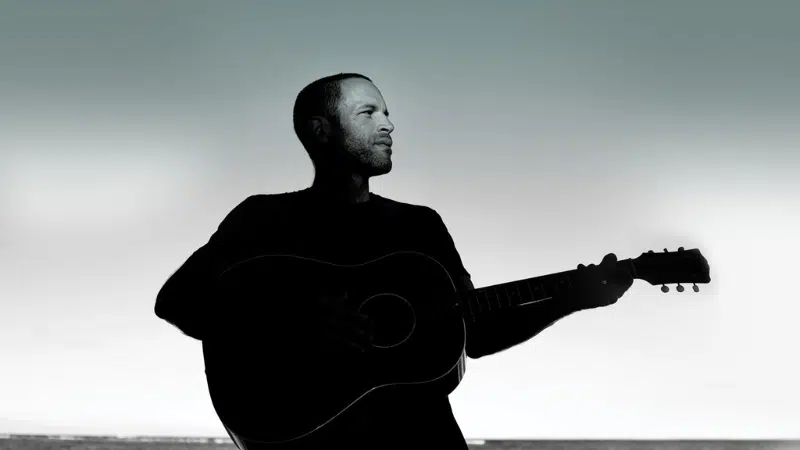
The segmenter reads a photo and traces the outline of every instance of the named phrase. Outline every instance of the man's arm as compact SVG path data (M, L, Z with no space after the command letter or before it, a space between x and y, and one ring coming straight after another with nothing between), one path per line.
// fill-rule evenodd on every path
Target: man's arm
M574 312L563 305L565 304L554 298L555 302L545 302L534 303L513 309L496 312L494 316L487 317L473 323L467 323L466 330L467 336L466 353L469 358L476 359L497 353L527 341L558 321ZM473 290L474 286L469 277L463 277L458 281L460 290Z
M493 354L527 341L573 311L565 307L565 302L555 301L535 303L507 311L500 311L493 317L484 317L481 321L467 325L466 354L469 358L474 359ZM431 209L434 232L433 248L438 248L438 255L453 276L457 293L475 290L470 275L464 267L451 235L441 217L435 210Z
M617 267L617 256L612 253L605 255L599 266L592 264L588 267L580 264L569 286L562 292L550 301L544 301L508 310L495 311L493 316L467 327L467 355L474 359L499 352L528 340L561 319L575 312L613 305L629 289L633 282L633 276L627 270ZM474 289L470 280L462 280L462 289Z
M224 247L231 244L245 217L246 210L253 202L253 195L235 207L223 220L216 231L212 234L208 242L198 249L170 276L157 294L154 310L156 316L178 328L183 334L198 340L202 340L209 323L208 310L217 295L215 280L220 269L224 264Z
M214 274L212 270L212 250L216 236L212 235L211 240L194 252L168 279L158 292L154 309L155 315L179 329L183 334L201 341L208 322L207 308L213 299L215 292L213 280Z

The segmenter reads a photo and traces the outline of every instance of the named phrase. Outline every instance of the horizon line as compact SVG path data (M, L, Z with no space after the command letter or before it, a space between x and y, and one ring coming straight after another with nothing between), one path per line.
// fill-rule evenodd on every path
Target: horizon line
M76 439L128 440L169 441L227 441L233 443L229 436L206 436L172 435L122 434L91 434L49 433L34 434L28 433L0 433L0 439L21 438L42 438L55 440ZM540 437L538 438L464 438L468 443L472 441L488 442L493 441L684 441L692 441L696 442L709 441L737 441L741 442L760 441L800 442L800 437L792 438L684 438L622 438L618 437L612 438L588 438Z

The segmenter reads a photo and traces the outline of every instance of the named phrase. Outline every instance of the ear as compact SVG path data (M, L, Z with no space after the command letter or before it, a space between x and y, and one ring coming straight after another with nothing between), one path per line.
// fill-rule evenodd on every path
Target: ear
M313 140L318 143L328 143L331 130L330 121L325 117L321 116L314 116L309 119L308 124Z

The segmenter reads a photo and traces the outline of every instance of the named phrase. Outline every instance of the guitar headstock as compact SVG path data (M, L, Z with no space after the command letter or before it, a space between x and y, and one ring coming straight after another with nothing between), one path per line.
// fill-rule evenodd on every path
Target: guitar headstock
M710 283L709 265L698 249L685 250L681 246L677 251L669 252L666 248L662 254L651 251L643 253L638 258L631 260L635 271L635 278L644 280L653 285L662 284L662 292L668 292L667 283ZM679 284L678 291L682 293L683 287ZM695 293L699 290L695 285L694 287Z

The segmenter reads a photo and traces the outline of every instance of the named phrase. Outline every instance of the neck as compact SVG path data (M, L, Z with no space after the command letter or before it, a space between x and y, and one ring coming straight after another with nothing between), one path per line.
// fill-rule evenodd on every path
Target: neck
M313 192L333 201L338 201L348 203L362 203L369 200L369 178L357 174L333 171L325 172L320 171L316 175L311 188Z
M556 303L561 303L564 308L570 307L564 303L565 296L572 283L572 278L576 273L576 269L537 277L513 281L485 287L459 292L459 301L456 306L466 321L471 323L479 320L484 317L492 317L496 311L506 310L544 301ZM635 279L639 277L631 259L617 261L617 269L624 270L630 273Z

